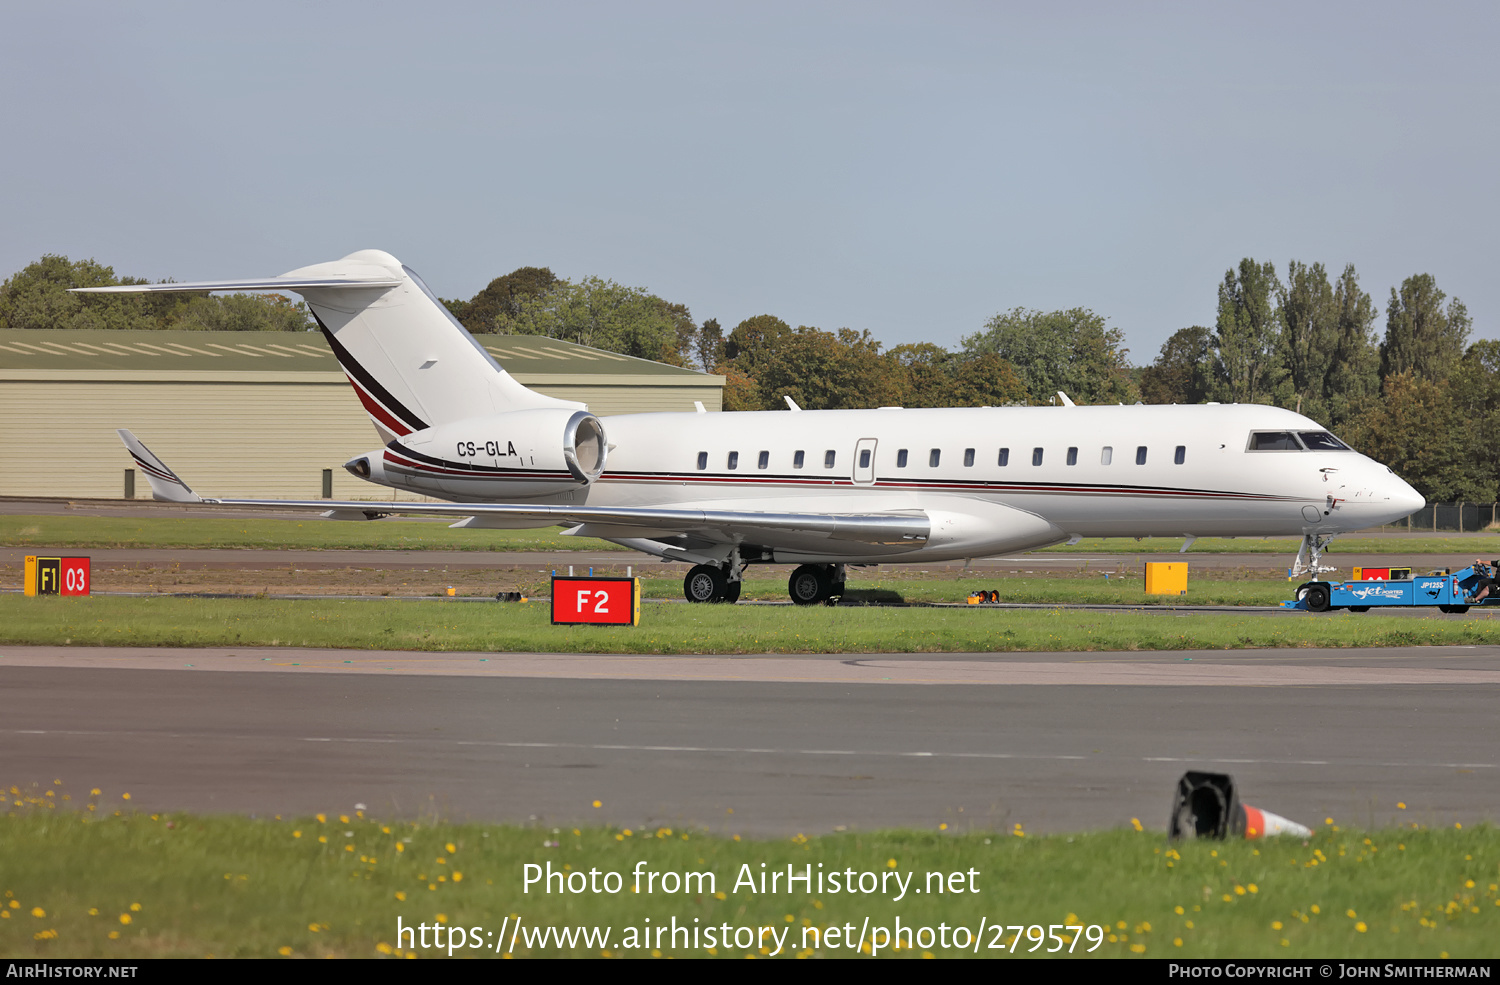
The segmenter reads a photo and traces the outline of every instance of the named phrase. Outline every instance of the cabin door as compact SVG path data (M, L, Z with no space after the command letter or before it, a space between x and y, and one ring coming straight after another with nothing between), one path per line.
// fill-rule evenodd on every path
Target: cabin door
M858 441L855 449L854 460L853 482L857 485L872 485L874 481L874 462L877 440L873 438L865 438Z

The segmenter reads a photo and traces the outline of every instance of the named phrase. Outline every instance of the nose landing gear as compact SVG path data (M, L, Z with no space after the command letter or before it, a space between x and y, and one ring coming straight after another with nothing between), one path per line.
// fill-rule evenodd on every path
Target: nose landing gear
M1315 577L1321 573L1336 570L1333 566L1326 566L1321 563L1322 554L1334 538L1335 534L1317 534L1309 533L1303 535L1303 541L1290 573L1292 577L1311 575Z

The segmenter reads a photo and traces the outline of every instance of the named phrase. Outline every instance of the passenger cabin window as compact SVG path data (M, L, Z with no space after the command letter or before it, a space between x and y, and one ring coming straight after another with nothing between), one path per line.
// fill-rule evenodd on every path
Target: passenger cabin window
M1181 465L1185 463L1185 446L1176 446L1174 454L1174 464Z
M1078 455L1078 451L1077 447L1069 447L1067 453L1066 460L1066 464L1070 466L1075 466L1077 463Z
M738 466L739 454L737 451L732 451L728 453L727 464L728 469L732 470L736 470Z
M804 451L799 450L794 453L793 467L797 469L801 469L804 467L805 455Z
M830 469L834 467L836 455L835 450L828 450L825 452L824 467Z
M708 463L708 453L705 451L699 451L697 458L697 470L706 470Z
M769 462L769 451L764 450L759 453L758 460L758 469L764 469L768 468Z
M1101 464L1106 466L1111 464L1112 460L1112 446L1104 446L1101 451Z
M1009 454L1009 448L1000 448L998 456L998 466L1003 467L1008 466Z
M1032 461L1033 466L1041 466L1043 459L1043 448L1039 447L1033 448Z
M975 460L975 449L971 448L966 448L964 454L964 467L973 467Z
M897 453L896 462L897 468L906 468L908 459L908 449L901 449Z
M1142 465L1146 464L1147 458L1147 446L1138 446L1135 460L1137 465Z
M863 449L860 451L859 462L859 468L864 469L869 468L870 465L871 453L869 449Z
M929 459L929 467L934 468L939 466L941 451L935 448L930 450Z

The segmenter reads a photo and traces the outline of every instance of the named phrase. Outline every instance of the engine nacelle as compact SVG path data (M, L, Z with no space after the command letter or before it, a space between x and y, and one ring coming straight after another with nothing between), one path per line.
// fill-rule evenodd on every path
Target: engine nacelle
M344 467L356 476L384 485L457 501L490 502L549 495L588 485L604 471L608 447L602 423L591 413L564 408L517 411L449 423L407 434L390 442L385 449L352 459Z

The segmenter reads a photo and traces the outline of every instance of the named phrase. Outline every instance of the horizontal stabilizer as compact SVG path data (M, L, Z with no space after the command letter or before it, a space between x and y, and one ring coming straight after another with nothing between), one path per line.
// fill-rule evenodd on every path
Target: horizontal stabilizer
M157 292L210 291L228 292L237 291L286 291L299 292L305 289L365 289L398 287L403 281L389 276L365 277L338 276L328 277L306 277L283 276L270 278L127 285L72 289L71 293L134 293Z

